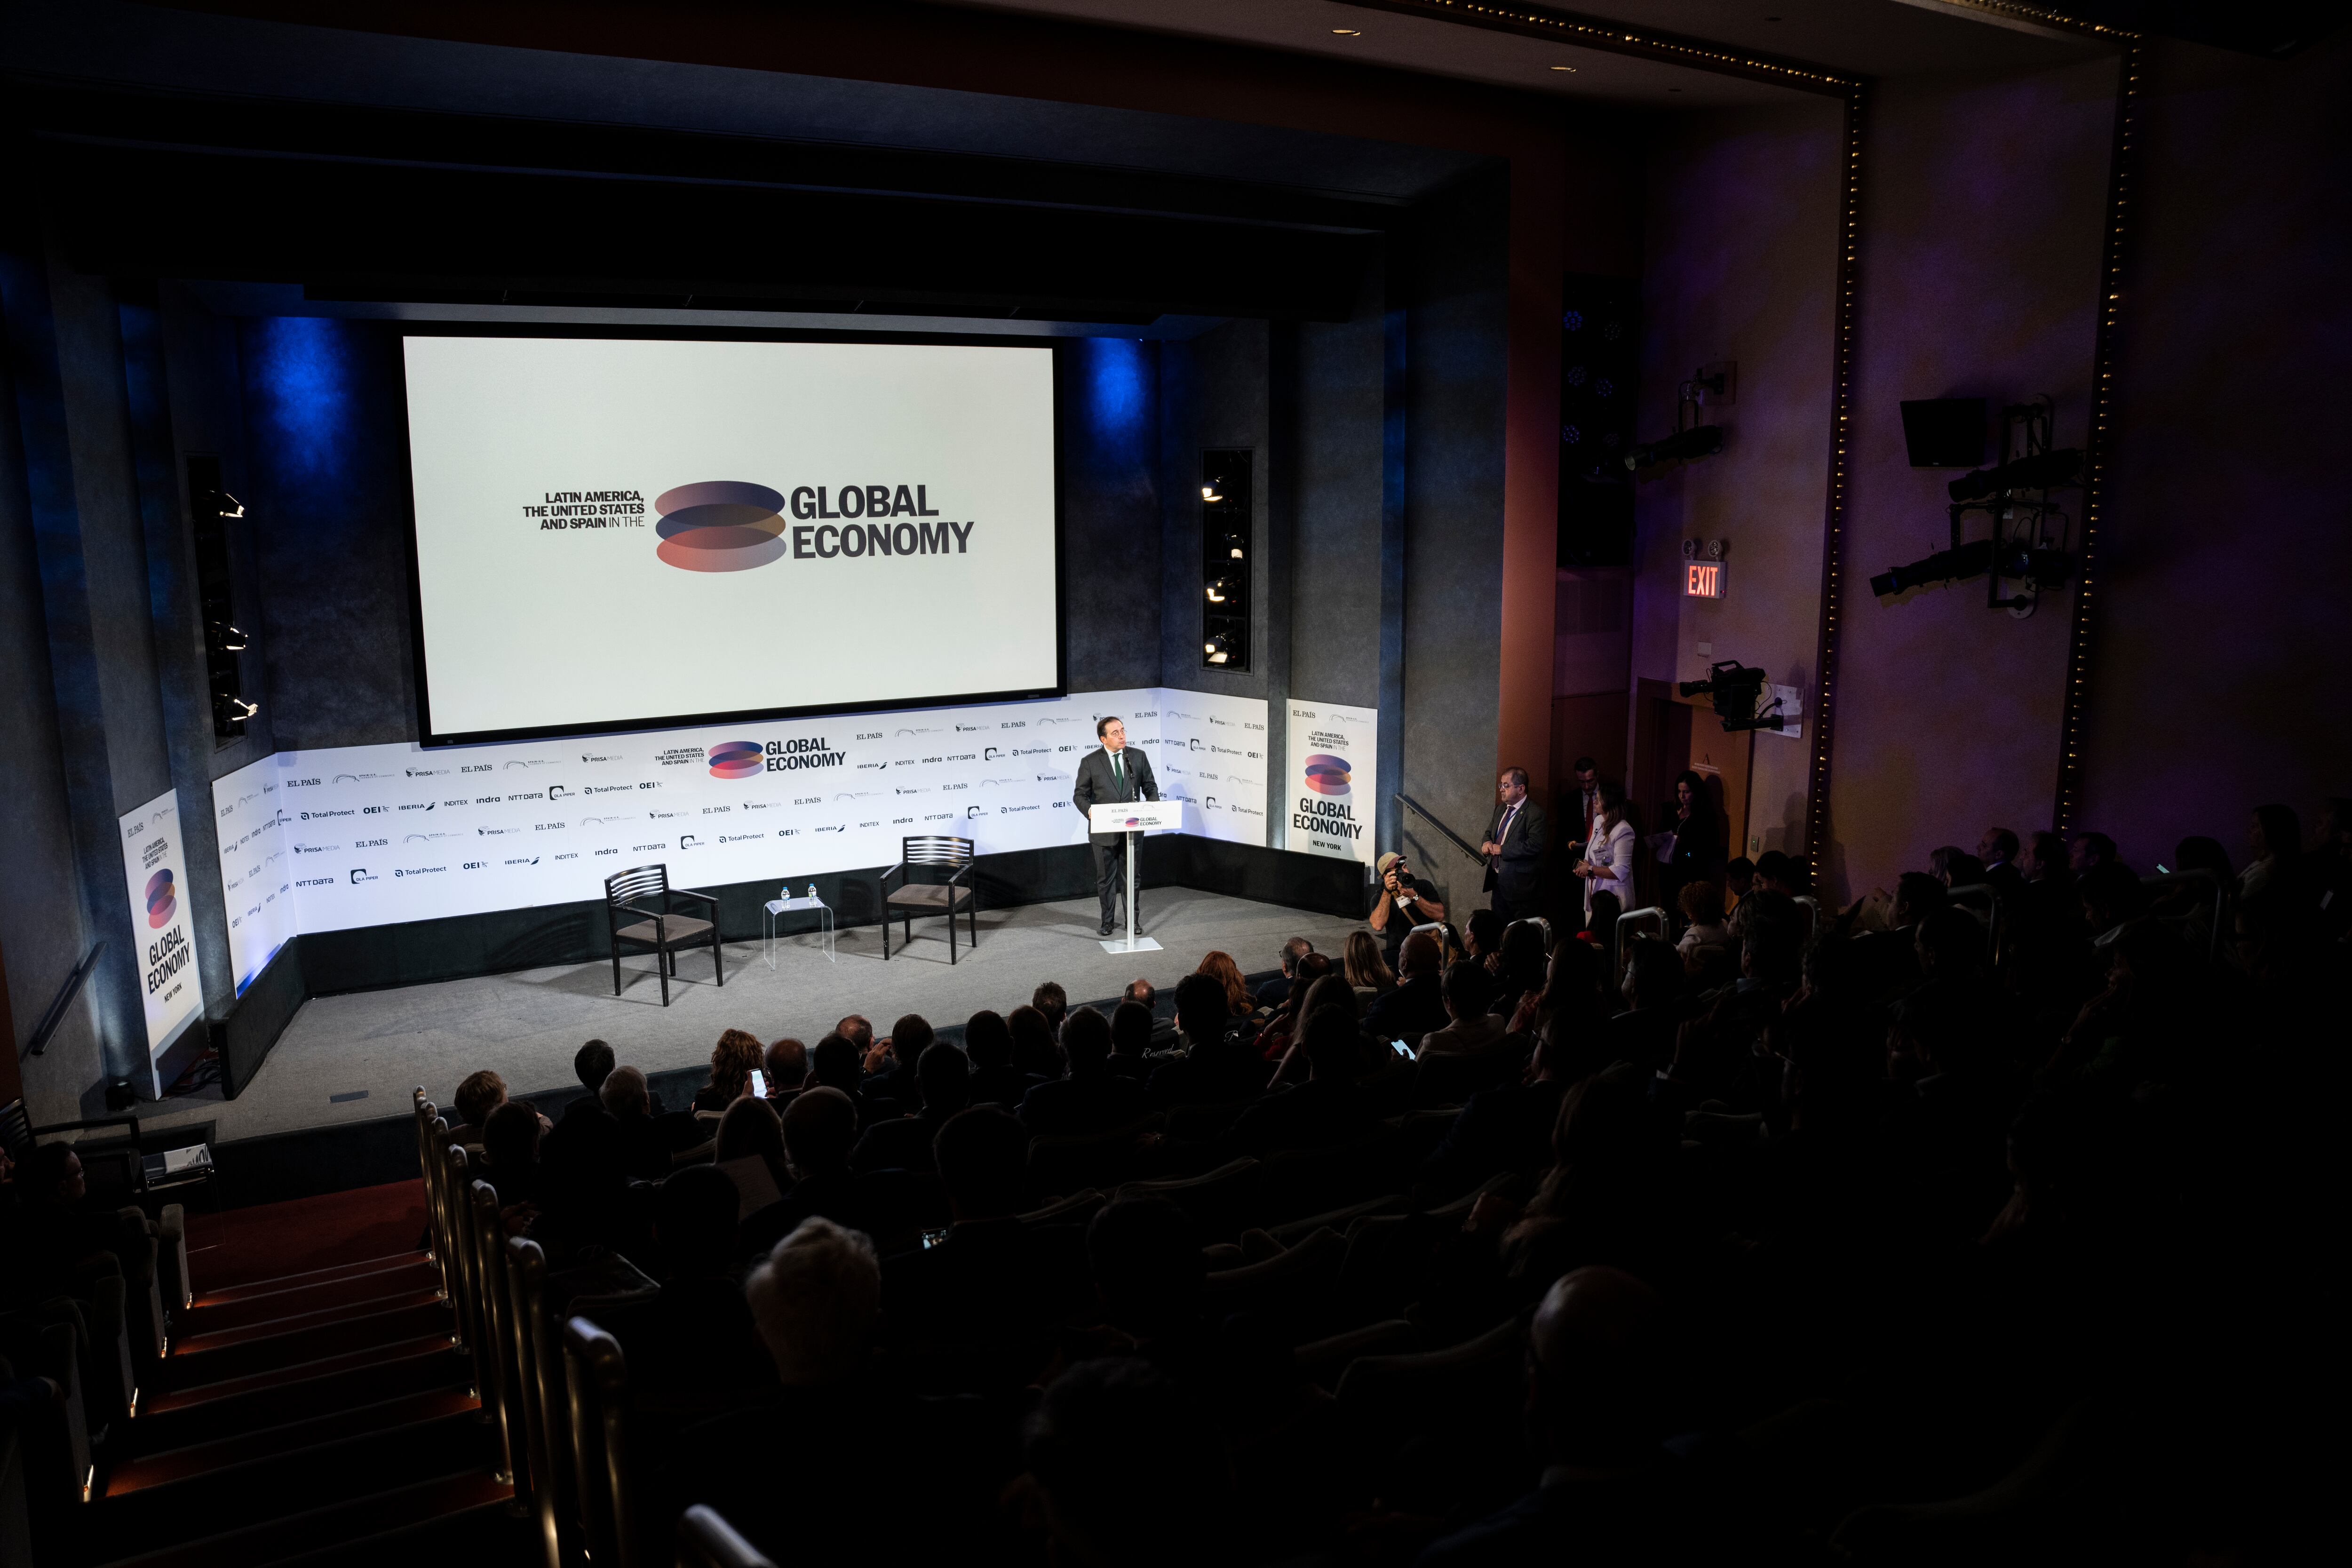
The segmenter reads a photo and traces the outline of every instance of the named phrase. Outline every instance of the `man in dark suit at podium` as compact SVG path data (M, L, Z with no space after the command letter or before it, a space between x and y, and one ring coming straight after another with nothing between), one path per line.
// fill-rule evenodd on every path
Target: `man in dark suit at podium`
M1160 797L1149 762L1139 749L1128 747L1123 722L1117 717L1106 717L1097 721L1097 735L1104 744L1083 759L1077 772L1073 801L1083 814L1097 804L1158 801ZM1101 903L1100 935L1111 934L1125 876L1126 834L1089 834L1097 872L1097 888Z
M1484 888L1492 894L1491 907L1507 921L1543 913L1542 873L1549 836L1548 816L1541 807L1528 799L1528 776L1523 768L1506 768L1498 777L1497 804L1480 852L1488 864Z

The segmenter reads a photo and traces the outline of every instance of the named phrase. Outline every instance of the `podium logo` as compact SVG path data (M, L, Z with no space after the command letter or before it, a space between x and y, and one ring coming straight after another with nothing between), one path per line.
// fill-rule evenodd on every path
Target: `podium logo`
M763 486L742 481L712 480L679 486L658 495L654 505L659 513L657 559L671 567L696 572L729 572L747 570L772 563L786 552L782 494Z
M156 871L146 885L145 899L148 923L151 929L160 929L171 921L176 910L176 898L173 875L169 868Z
M1351 792L1351 768L1347 759L1328 753L1311 753L1304 761L1305 785L1314 792L1328 795L1346 795Z
M737 780L757 775L763 770L763 751L760 742L738 740L713 746L708 750L709 771L711 776L728 780Z

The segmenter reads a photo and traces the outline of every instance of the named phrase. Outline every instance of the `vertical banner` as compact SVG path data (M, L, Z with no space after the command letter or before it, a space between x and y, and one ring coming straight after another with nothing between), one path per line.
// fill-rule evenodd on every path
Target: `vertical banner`
M132 944L139 960L152 1080L152 1063L201 1010L201 987L195 969L186 903L186 873L174 792L168 791L120 820L132 926Z
M1354 859L1370 866L1375 860L1377 710L1295 700L1288 704L1285 847L1299 852Z

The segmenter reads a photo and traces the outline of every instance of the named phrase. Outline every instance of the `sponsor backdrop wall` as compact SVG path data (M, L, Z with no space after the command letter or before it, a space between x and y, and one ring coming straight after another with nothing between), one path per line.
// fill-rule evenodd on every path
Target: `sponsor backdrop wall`
M1376 779L1378 710L1340 704L1292 700L1287 706L1283 848L1373 864L1376 853L1373 833L1378 815Z
M160 1088L153 1083L153 1062L201 1011L202 994L195 969L186 903L187 876L174 792L169 791L119 819L132 925L131 938L141 976L146 1029L151 1097L160 1097Z
M665 862L679 886L791 879L897 862L905 835L948 834L971 838L981 854L1081 844L1086 826L1071 798L1078 761L1097 746L1096 719L1116 713L1152 763L1165 797L1184 803L1182 831L1237 843L1266 846L1266 706L1265 700L1141 688L1021 702L427 750L408 742L278 753L215 781L214 790L229 936L240 994L291 935L601 898L603 879L624 868Z

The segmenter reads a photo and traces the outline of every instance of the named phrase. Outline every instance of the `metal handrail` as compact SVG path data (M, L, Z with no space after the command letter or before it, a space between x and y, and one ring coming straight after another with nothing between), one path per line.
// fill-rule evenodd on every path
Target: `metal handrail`
M2209 963L2218 963L2224 917L2230 906L2235 885L2210 869L2193 868L2185 870L2141 877L2143 889L2189 882L2204 882L2213 889L2213 902L2209 936Z
M26 1049L20 1056L20 1060L43 1054L50 1038L61 1025L68 1006L88 979L108 944L107 939L100 939L62 984L60 990L35 1026Z
M1622 981L1624 958L1626 952L1625 926L1629 921L1654 919L1657 935L1664 938L1668 928L1667 911L1661 906L1651 906L1621 913L1612 931L1611 973L1613 980Z
M1483 867L1486 863L1485 858L1448 826L1408 795L1397 791L1392 798L1423 818L1434 827L1454 847L1467 858Z

